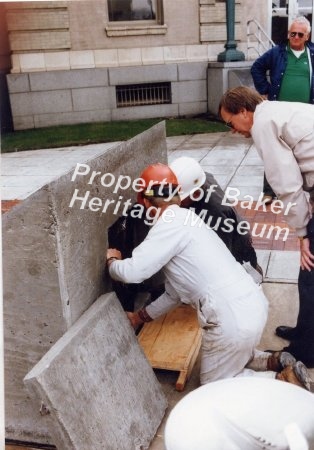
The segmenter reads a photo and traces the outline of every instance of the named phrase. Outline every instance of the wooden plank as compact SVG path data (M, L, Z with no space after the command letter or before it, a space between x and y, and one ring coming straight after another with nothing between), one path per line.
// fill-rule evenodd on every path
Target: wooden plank
M146 356L153 368L171 370L180 372L176 387L177 390L183 390L186 382L194 366L201 344L201 330L198 324L196 311L190 305L182 305L172 311L156 320L145 324L138 336L139 342Z
M195 341L193 347L193 352L189 361L188 367L187 370L181 370L178 378L176 382L176 390L179 391L183 391L185 387L185 385L190 376L195 363L201 346L201 333L200 335L200 339Z

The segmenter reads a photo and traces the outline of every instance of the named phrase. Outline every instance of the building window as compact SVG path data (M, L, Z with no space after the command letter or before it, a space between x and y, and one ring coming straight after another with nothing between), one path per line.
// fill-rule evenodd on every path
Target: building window
M108 37L112 37L148 35L165 35L167 32L167 27L164 23L163 10L163 0L108 0L108 21L105 27L106 33Z
M116 95L117 107L124 107L139 106L148 105L167 104L171 103L171 82L162 82L160 83L153 83L130 85L124 85L116 86Z
M156 21L158 12L158 0L108 0L108 6L109 20L110 22L129 21Z

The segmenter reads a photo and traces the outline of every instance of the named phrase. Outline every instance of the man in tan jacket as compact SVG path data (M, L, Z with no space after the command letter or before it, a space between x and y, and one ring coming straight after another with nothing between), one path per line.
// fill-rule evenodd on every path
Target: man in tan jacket
M314 220L313 216L314 208L314 109L313 105L294 102L281 102L264 100L257 92L249 88L241 86L228 91L223 95L219 107L219 114L226 124L235 131L247 137L252 136L258 152L263 160L266 176L279 199L286 205L293 203L293 207L289 208L285 218L289 225L295 228L300 241L301 261L301 268L298 281L300 300L300 307L296 328L281 326L276 329L276 335L291 340L291 344L285 349L309 366L314 367Z

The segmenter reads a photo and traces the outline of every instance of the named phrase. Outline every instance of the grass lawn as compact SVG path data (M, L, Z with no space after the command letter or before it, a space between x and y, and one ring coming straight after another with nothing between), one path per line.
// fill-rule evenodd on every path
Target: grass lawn
M77 145L84 145L94 143L109 142L127 140L144 131L150 127L165 119L147 119L143 120L129 121L93 123L50 127L19 131L3 134L1 140L1 153L38 149L62 147ZM210 120L204 117L189 119L166 119L166 133L168 137L177 135L218 132L227 130L226 126L220 122Z

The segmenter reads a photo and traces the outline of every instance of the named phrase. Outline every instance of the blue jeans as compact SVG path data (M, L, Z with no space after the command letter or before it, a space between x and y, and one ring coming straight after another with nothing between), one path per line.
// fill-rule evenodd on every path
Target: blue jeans
M288 351L297 359L300 360L309 367L314 367L314 269L310 271L300 269L298 281L299 297L299 311L296 328L298 338L294 340L284 349ZM312 254L314 254L314 215L308 224L307 229L307 234L310 240L310 249Z

